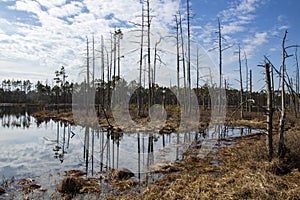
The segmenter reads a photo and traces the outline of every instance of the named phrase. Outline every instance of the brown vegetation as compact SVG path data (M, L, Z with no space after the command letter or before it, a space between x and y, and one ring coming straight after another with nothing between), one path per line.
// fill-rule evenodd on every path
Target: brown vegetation
M57 185L57 188L56 188L58 192L62 193L62 198L65 199L72 199L73 196L79 193L89 193L87 194L94 193L100 193L100 189L97 178L86 178L80 177L86 173L80 170L69 170L71 171L66 171L65 174L67 177L64 178L61 183Z
M284 160L275 159L271 162L268 162L268 156L265 141L265 135L258 135L251 137L233 139L236 145L222 148L217 153L212 153L203 158L198 157L191 153L181 162L176 164L181 171L167 174L162 178L154 182L154 184L146 188L140 195L134 194L118 197L112 196L107 199L114 199L118 198L127 199L163 199L299 199L300 193L300 148L299 144L300 140L300 124L290 126L286 133L286 145L288 149ZM277 146L279 138L277 133L274 138L274 146ZM295 119L290 119L287 121L295 121Z
M133 180L116 181L111 183L117 194L107 196L106 199L214 199L299 199L300 193L300 128L299 119L295 118L290 114L287 119L285 142L287 149L284 160L280 160L276 158L271 162L268 161L268 154L266 144L265 134L255 134L250 137L238 137L230 139L235 145L220 148L219 151L210 153L205 157L199 157L197 152L200 147L198 144L195 149L189 149L184 160L171 164L172 170L167 170L157 173L164 173L163 177L157 180L151 185L143 189L136 191L137 182ZM226 124L236 126L246 126L256 128L266 128L264 113L244 113L245 120L238 120L239 116L232 112L227 115ZM279 114L277 116L275 112L274 123L274 147L277 147L279 136L277 132ZM210 118L210 112L202 112L201 118L203 126L206 127ZM71 117L70 112L66 119ZM105 121L103 118L98 121ZM275 149L275 155L278 149Z

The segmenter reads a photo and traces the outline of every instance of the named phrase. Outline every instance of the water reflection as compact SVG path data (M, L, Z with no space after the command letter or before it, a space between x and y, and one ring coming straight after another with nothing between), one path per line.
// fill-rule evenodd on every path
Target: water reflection
M30 124L30 117L29 113L28 108L24 107L0 107L0 118L2 127L8 127L6 128L14 127L21 128L29 128Z
M151 166L160 162L181 160L184 156L183 152L189 147L185 143L193 144L194 141L200 141L199 145L203 154L209 152L216 146L221 146L225 144L221 139L236 136L240 136L259 131L241 127L241 128L232 127L216 126L206 129L200 132L194 132L163 134L148 132L126 133L107 130L100 127L77 126L64 122L48 121L42 122L30 117L30 111L24 109L19 112L0 109L0 118L3 124L0 128L0 150L3 156L0 159L0 176L18 176L22 178L28 177L28 173L34 177L39 177L49 171L61 172L66 170L75 169L80 169L85 171L88 176L93 176L100 172L105 172L111 169L124 167L134 172L139 181L144 178L149 179ZM42 185L47 188L47 180ZM11 127L15 127L12 131Z
M135 172L140 179L141 174L146 172L150 165L154 164L155 161L158 161L159 150L161 150L167 145L172 143L173 134L167 135L161 135L150 133L142 133L130 134L118 132L114 132L110 130L104 130L100 128L94 129L85 126L82 130L78 129L76 135L80 136L83 132L83 147L82 149L83 153L82 160L85 164L85 169L87 174L94 175L95 172L106 171L114 168L125 167ZM160 155L161 158L168 159L168 155ZM178 152L177 154L177 160L178 158ZM157 157L155 160L155 154ZM177 152L179 151L177 147Z
M54 158L58 159L61 163L64 161L64 155L67 154L67 150L69 147L70 142L71 134L70 124L66 122L57 122L57 136L56 143L53 149L54 153ZM60 133L60 129L62 129L62 133ZM63 128L60 128L61 127Z
M145 133L127 133L113 132L110 130L104 130L100 128L95 129L88 127L84 127L82 131L79 131L75 134L82 135L84 132L83 145L83 154L82 158L85 164L86 173L93 175L99 171L106 171L114 168L125 167L135 172L138 178L139 178L148 173L152 165L158 162L179 160L183 158L183 152L186 148L184 144L193 142L194 141L206 141L207 146L209 145L212 149L219 142L223 140L218 140L218 139L237 136L241 136L253 132L253 130L249 128L236 128L220 126L207 129L202 132L176 133L167 134ZM213 141L209 143L207 141Z

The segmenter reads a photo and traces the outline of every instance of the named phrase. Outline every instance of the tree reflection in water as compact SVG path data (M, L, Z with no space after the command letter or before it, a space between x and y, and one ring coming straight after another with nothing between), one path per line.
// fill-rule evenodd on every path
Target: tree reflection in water
M58 159L61 163L63 163L65 154L67 154L67 149L69 148L71 135L71 127L70 123L66 122L56 122L57 126L56 144L55 145L53 149L54 153L54 158ZM62 133L60 133L60 129L62 126ZM72 136L74 135L72 132ZM60 140L61 138L61 142ZM60 135L61 134L63 135Z
M30 110L25 108L20 109L6 108L0 108L0 118L3 128L14 127L27 129L31 126L43 127L47 128L47 124L54 125L53 134L48 134L49 138L53 137L53 139L48 139L41 133L40 137L44 138L51 146L49 150L53 152L54 158L60 163L68 164L68 167L84 166L83 167L88 176L93 176L98 175L98 172L106 172L112 169L124 167L134 172L136 176L140 181L146 178L146 183L151 180L151 176L150 167L158 162L181 160L183 157L182 151L184 150L184 143L188 143L193 144L192 141L203 141L212 137L217 139L212 145L216 145L221 146L224 141L218 139L234 136L245 135L253 131L247 128L233 128L221 126L217 126L198 132L194 132L162 134L147 132L125 133L99 127L93 127L85 126L83 127L71 125L70 123L58 121L39 121L30 116ZM206 144L211 145L209 142Z
M26 107L21 107L7 106L3 106L1 107L0 108L0 118L2 127L4 127L11 128L9 127L15 128L13 127L20 128L29 128L31 124L30 111L30 109Z

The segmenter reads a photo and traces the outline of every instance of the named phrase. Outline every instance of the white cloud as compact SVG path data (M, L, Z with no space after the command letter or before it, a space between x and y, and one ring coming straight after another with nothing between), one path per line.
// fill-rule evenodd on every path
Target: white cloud
M283 25L279 27L278 26L278 30L285 30L289 28L289 26L287 25Z
M268 50L272 52L278 51L278 48L272 47Z
M140 22L141 6L139 1L133 0L106 0L96 1L92 0L72 1L68 3L64 0L51 1L43 0L32 1L30 0L22 0L16 1L13 6L8 7L10 13L18 14L21 11L26 13L31 20L38 23L13 22L10 18L0 18L0 40L1 48L0 53L1 57L1 66L13 66L13 73L17 74L18 68L21 75L24 70L21 66L30 66L31 71L43 72L45 76L52 77L52 75L61 65L65 65L67 71L77 69L85 64L85 54L86 48L85 37L88 36L91 42L91 35L95 34L96 47L99 51L100 37L103 34L106 42L109 43L110 33L118 23L124 33L133 28L126 28L128 21ZM163 30L171 24L175 13L179 7L179 2L172 0L153 0L150 5L153 9L153 14L152 27ZM104 18L112 13L114 17L110 20ZM74 74L70 79L75 79L77 71L68 72Z
M41 3L39 4L49 9L50 8L51 8L63 5L66 3L66 0L57 0L53 1L45 0L40 0L37 2Z
M256 11L256 10L262 2L263 1L253 0L236 0L228 9L224 10L220 13L220 17L224 17L223 21L227 21L232 19L234 17L246 16L248 19L248 17L252 18L253 16L250 14L252 13Z
M222 33L225 34L230 34L238 32L241 32L245 30L246 28L243 26L239 24L241 23L236 22L232 22L234 23L231 23L227 25L223 25L223 29Z
M249 22L255 19L255 15L247 13L249 14L245 15L240 15L236 17L241 21L245 23Z
M71 2L71 3L64 5L60 7L54 7L48 10L48 12L51 16L56 17L66 17L80 14L82 9L83 9L83 4L80 2Z
M244 49L247 54L247 57L250 58L254 55L253 54L257 49L260 46L268 41L267 36L268 38L268 36L267 32L258 32L253 36L251 36L243 40L244 45L245 45Z
M285 15L279 15L277 18L278 22L282 22L287 20L285 19L287 19Z
M249 14L247 13L251 12L255 11L256 7L256 3L260 1L256 0L243 0L237 7L236 11L239 12L241 12L241 14Z
M39 12L41 8L40 7L39 3L35 2L37 1L25 0L19 0L21 1L16 1L15 5L14 6L10 6L11 10L12 9L23 11L35 13Z
M259 7L265 3L265 1L251 0L235 0L229 2L229 7L223 10L217 15L220 20L222 29L222 37L226 39L222 41L222 48L231 47L223 51L223 57L222 61L223 65L223 73L225 77L231 76L233 79L237 73L232 73L238 65L237 50L237 44L240 44L243 53L245 51L249 60L258 49L263 44L267 42L267 32L259 32L258 33L254 25L257 17L256 12ZM218 35L215 33L218 29L217 25L217 21L218 20L214 19L213 26L211 22L207 23L204 27L201 36L198 36L205 42L205 46L209 49L216 48L218 47L217 41ZM219 58L218 51L216 50L210 52L210 55L216 63L214 64L219 64ZM243 38L242 34L248 35L245 39L241 39Z
M224 34L232 34L245 31L246 30L246 26L254 21L256 17L254 13L255 13L256 9L263 3L263 1L253 0L237 0L227 9L220 12L219 17L223 26L224 26Z
M218 17L220 20L221 25L222 37L226 39L224 46L236 44L241 42L236 40L238 39L233 39L237 34L245 32L249 32L249 27L254 21L256 17L255 12L258 7L263 3L263 1L253 0L236 0L229 3L229 7L219 12ZM216 46L217 33L215 33L218 29L217 25L217 21L215 18L213 23L209 22L205 25L204 25L202 29L202 33L198 36L199 40L208 48L210 49ZM229 64L231 59L228 59Z

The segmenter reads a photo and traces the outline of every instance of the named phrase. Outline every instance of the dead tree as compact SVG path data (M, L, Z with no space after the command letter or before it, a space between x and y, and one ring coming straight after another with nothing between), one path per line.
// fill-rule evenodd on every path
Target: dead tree
M178 17L179 16L175 15L176 27L176 53L177 69L177 98L180 98L180 52L179 35L179 24ZM179 101L177 101L178 103L178 107L179 105Z
M241 60L240 49L240 45L239 48L238 54L239 62L239 66L240 82L240 116L242 120L243 118L243 106L244 108L243 103L244 103L243 100L243 88L242 73L242 69Z
M222 46L222 40L226 40L222 37L222 33L221 31L222 27L221 26L220 20L218 17L218 31L215 32L218 34L218 38L217 39L218 43L217 47L213 48L208 51L211 51L217 49L218 49L219 53L219 88L221 89L223 87L222 72L222 52L232 47L234 45L229 45L224 48ZM221 91L219 94L219 101L221 105L222 96L221 95ZM221 108L220 106L219 108Z
M296 112L299 112L299 95L298 97L299 93L299 72L298 57L297 48L298 50L297 46L295 49L295 53L296 69Z
M219 86L221 89L222 85L222 81L223 83L222 78L222 55L223 51L224 51L232 47L234 45L229 45L223 48L222 46L222 42L223 40L227 41L222 37L222 33L221 28L222 30L221 24L219 18L218 19L218 31L215 32L218 34L217 42L218 40L218 46L209 50L210 51L217 49L218 49L219 53Z
M116 63L117 61L117 44L116 39L117 37L115 33L117 31L114 31L113 38L113 52L114 56L113 61L113 75L112 79L113 83L113 88L115 85L116 69L117 65Z
M272 97L273 97L272 93L271 84L270 71L270 67L269 63L267 63L263 66L265 67L266 78L266 82L267 100L267 140L266 142L268 151L269 161L271 161L273 157L273 135L272 131L273 123L272 125L273 113L273 101Z
M245 100L246 106L245 104L246 110L247 112L249 107L248 103L249 87L248 83L249 79L248 74L248 63L247 56L246 52L244 52L245 56L245 60L246 76L246 89L245 96Z
M153 70L152 79L152 88L153 88L152 92L152 96L154 96L154 89L156 81L156 75L157 61L159 61L159 62L164 64L159 54L160 51L162 51L158 49L158 45L159 45L162 39L160 37L159 40L155 43L154 52Z
M252 99L252 72L251 68L249 72L250 80L249 78L250 91L249 98ZM252 103L250 103L249 106L249 112L252 112Z
M184 43L183 34L182 23L182 19L180 11L179 14L179 24L180 32L181 42L181 46L182 52L181 50L182 58L182 68L183 72L184 88L184 102L186 102L186 75L185 62L185 58ZM186 103L184 103L184 112L186 113L187 110Z
M147 5L146 9L147 25L147 43L148 49L147 49L148 67L148 80L149 92L148 103L149 109L152 103L152 96L151 77L151 49L150 32L151 24L150 7L150 0L146 0L146 5Z
M296 97L298 96L296 91L293 88L292 80L291 80L287 74L286 73L286 78L284 79L285 85L288 89L288 90L291 95L292 100L294 104L295 105ZM273 105L276 105L276 102L274 98L274 93L273 76L273 70L275 70L276 74L281 77L282 73L278 70L275 67L269 59L265 56L264 56L266 60L269 64L270 65L272 70L271 71L271 84L273 96L272 98L273 100ZM286 49L292 47L297 47L297 45L293 45L285 48ZM286 55L286 57L290 57L292 55ZM295 108L295 106L293 107Z
M296 118L297 118L297 104L296 106L297 95L295 90L293 90L293 86L294 86L292 78L289 78L289 76L287 76L288 85L286 86L288 86L288 90L290 95L289 94L290 99L289 97L290 101L289 102L290 107L292 107Z
M191 63L190 59L191 59L190 51L191 47L190 46L190 37L191 39L190 30L190 11L189 0L187 0L187 27L188 31L187 44L187 74L188 92L188 110L190 113L191 109Z
M286 84L285 77L285 59L291 56L286 52L286 50L293 47L293 48L297 48L300 47L299 45L297 45L285 46L285 42L287 33L287 31L285 31L284 36L282 42L282 61L281 68L282 66L281 79L281 115L279 125L279 132L280 136L278 146L278 157L280 158L284 158L286 152L286 148L284 142L284 129L286 117L285 97L285 82ZM293 90L293 88L287 84L287 85L292 92Z
M287 54L285 50L285 43L287 32L286 30L282 41L282 61L281 68L282 66L281 79L281 113L279 125L279 133L280 135L278 147L278 156L279 158L283 158L284 157L286 152L286 148L284 144L284 129L286 117L285 102L285 60L288 55Z
M197 93L196 93L197 95L197 99L199 96L199 73L200 75L199 68L199 48L197 45L196 60L196 77L197 75L196 80L196 89ZM226 83L225 85L225 91L226 89Z
M92 75L93 89L95 86L95 47L94 36L94 34L92 39L94 40L92 40L93 50L93 70Z
M219 77L220 75L219 80L219 86L221 89L222 85L222 40L221 27L219 17L218 19L218 39L219 55Z
M101 98L102 102L102 107L104 104L105 100L104 96L105 98L104 91L104 82L105 84L104 75L105 62L104 53L104 40L102 35L101 38L101 72L102 78L101 89L103 92L102 96L101 94L102 100ZM107 92L107 108L109 107L110 97L110 85L109 80L110 82L109 77L109 65L108 68L108 78L107 76L108 80L106 81L108 81Z
M142 5L141 22L141 35L140 40L141 38L140 45L140 51L139 68L139 81L138 98L138 116L140 117L142 113L142 95L141 90L142 92L142 80L143 56L144 38L144 17L145 19L144 10L144 5L142 1Z
M271 76L271 86L272 92L273 106L275 110L277 104L276 101L275 95L274 82L274 69L276 73L280 76L281 76L281 74L274 66L268 58L267 56L264 56L265 59L269 64L271 68L271 72L270 70Z
M89 91L89 88L90 84L89 86L90 82L90 72L89 61L90 63L89 58L89 43L87 35L86 37L86 42L87 48L86 49L87 53L86 51L87 55L87 58L86 56L87 62L87 91Z
M115 31L115 34L117 38L116 40L117 44L116 47L117 45L117 55L118 53L117 58L118 64L117 62L118 68L118 72L117 72L119 79L120 77L120 60L122 56L120 54L120 47L121 39L123 38L123 34L121 30L122 29L117 29L119 30Z
M87 97L90 91L90 68L89 61L90 63L89 52L89 43L87 35L86 37L86 58L87 66L86 64L87 69L85 88L86 95L85 96L86 115L87 114L89 113L89 106L90 106L88 102L88 98Z

